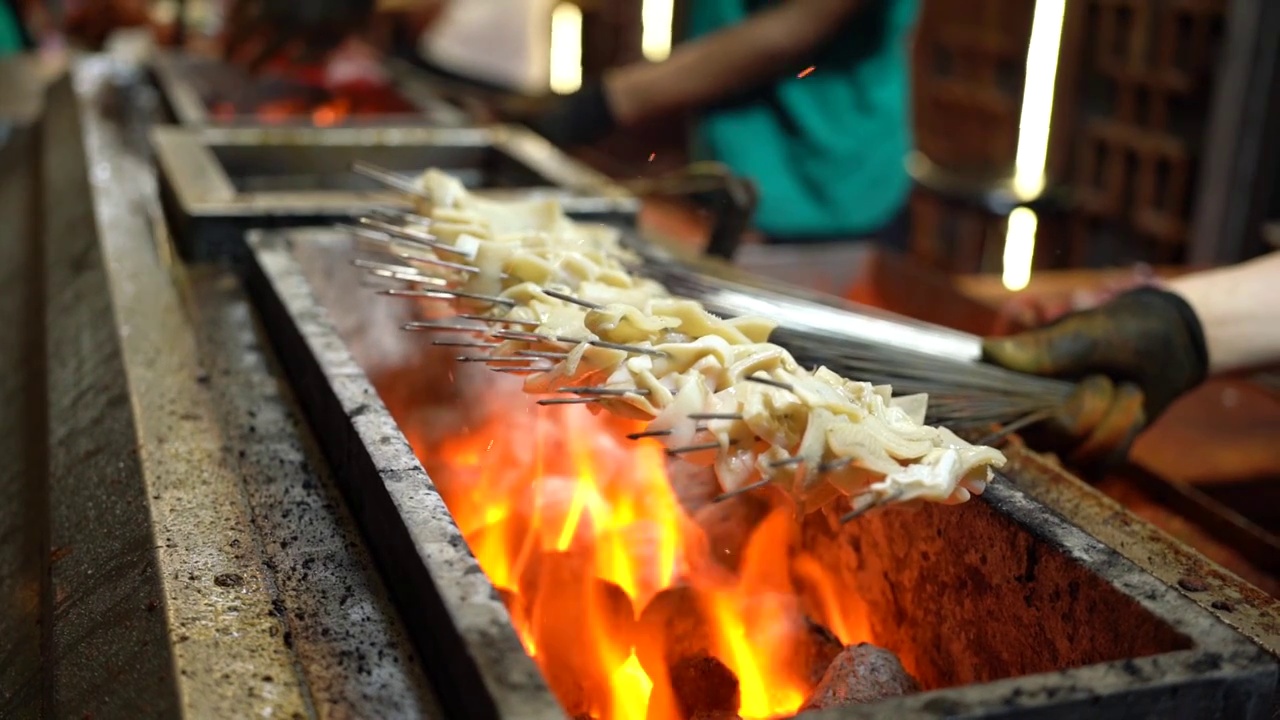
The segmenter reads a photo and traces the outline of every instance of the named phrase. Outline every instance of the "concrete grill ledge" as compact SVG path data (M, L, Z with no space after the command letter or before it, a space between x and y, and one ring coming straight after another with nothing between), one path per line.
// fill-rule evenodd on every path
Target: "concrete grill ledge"
M26 376L27 413L14 439L24 439L25 477L13 476L18 503L0 505L0 520L7 534L12 514L25 512L40 569L22 588L21 633L8 633L8 605L0 631L0 717L194 718L445 717L358 532L272 359L236 276L228 268L177 265L160 215L155 176L129 115L146 113L145 98L130 95L130 69L104 57L89 57L49 92L48 114L31 139L28 175L41 212L29 243L6 245L6 257L23 263L5 267L29 303L10 332L21 340L8 346L33 355ZM5 308L15 309L6 285Z
M1181 594L1001 478L981 500L963 506L881 511L840 529L822 515L811 516L804 527L818 555L858 578L876 635L913 667L927 692L864 706L805 714L812 718L1073 717L1085 712L1101 717L1268 717L1276 679L1276 663L1266 652ZM426 623L427 616L451 620L500 717L531 717L532 707L554 715L555 710L531 703L544 688L518 646L502 610L461 542L451 518L366 378L352 372L352 355L337 352L339 331L366 326L385 308L346 261L353 251L347 235L321 229L251 232L249 286L283 362L348 495L394 583L403 610L421 616L415 631L420 641L440 648L442 628ZM489 610L469 613L464 609L479 598Z
M315 303L308 283L277 238L254 231L247 240L257 262L249 270L248 285L272 334L282 363L297 385L297 390L350 504L382 562L384 573L394 578L393 590L426 662L441 684L442 700L462 718L556 718L564 716L532 659L524 652L504 606L468 549L447 508L374 389L334 331L325 311Z

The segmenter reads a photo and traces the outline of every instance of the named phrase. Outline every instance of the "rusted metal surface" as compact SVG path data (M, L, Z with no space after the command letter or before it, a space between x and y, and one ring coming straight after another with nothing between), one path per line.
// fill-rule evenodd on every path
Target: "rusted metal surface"
M1050 507L1069 521L1103 542L1157 578L1185 594L1203 608L1256 642L1273 655L1280 657L1280 601L1239 578L1149 523L1129 512L1119 503L1073 476L1043 456L1021 449L1011 449L1010 454L1010 480L1030 496Z
M128 145L128 135L96 111L105 94L117 92L115 64L98 56L76 65L72 87L59 87L47 131L45 179L48 194L46 237L49 475L51 497L52 614L41 617L47 640L44 711L48 716L149 717L442 717L426 679L413 657L352 521L322 470L323 465L267 356L234 278L212 270L187 276L172 259L160 217L154 174L139 147Z

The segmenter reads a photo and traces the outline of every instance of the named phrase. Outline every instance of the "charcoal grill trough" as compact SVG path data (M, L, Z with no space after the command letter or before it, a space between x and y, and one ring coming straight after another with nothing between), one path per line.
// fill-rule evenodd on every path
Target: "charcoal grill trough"
M876 642L896 652L919 679L924 691L873 703L804 714L813 718L1059 717L1268 717L1276 678L1274 659L1202 607L1028 496L1009 477L1000 477L981 499L959 506L883 510L836 529L819 514L807 518L803 532L820 547L823 561L842 565L857 576ZM565 717L532 659L524 652L499 593L480 570L443 500L384 400L385 378L419 372L421 338L398 330L406 304L374 293L367 276L350 264L357 250L346 232L318 229L256 230L249 235L248 287L273 345L378 561L426 663L440 684L443 701L462 718L533 718Z
M405 197L351 171L354 162L364 160L409 178L425 167L438 167L456 176L469 187L491 195L514 192L524 195L538 194L557 197L573 217L632 224L640 205L635 197L606 178L569 159L537 135L512 125L476 128L381 127L377 128L281 128L259 127L219 128L158 127L150 132L167 216L177 231L179 248L189 260L204 260L236 253L245 231L256 227L295 226L348 219L376 208L408 208Z
M159 52L151 61L151 73L165 100L170 114L182 126L256 127L266 123L278 126L306 127L320 124L321 120L307 110L307 104L318 104L330 99L333 93L270 75L254 77L215 59L170 52ZM322 120L325 125L365 127L390 126L462 127L471 123L464 111L441 98L426 78L401 64L395 64L389 80L370 89L386 96L394 111L370 108ZM294 100L298 106L283 117L264 118L261 109L268 104ZM219 113L219 105L232 111Z

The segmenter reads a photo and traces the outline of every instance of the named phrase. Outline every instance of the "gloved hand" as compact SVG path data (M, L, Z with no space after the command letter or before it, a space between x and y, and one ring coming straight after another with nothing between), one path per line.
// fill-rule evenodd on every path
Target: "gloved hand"
M1126 450L1134 437L1146 424L1157 417L1180 395L1202 382L1207 375L1208 359L1203 329L1193 309L1177 294L1153 288L1143 288L1123 294L1097 308L1067 315L1047 326L1005 338L988 339L984 344L984 359L1010 369L1037 375L1078 379L1084 379L1046 427L1052 444L1068 448L1075 462L1089 464L1105 461Z
M522 120L525 125L559 147L569 148L593 144L611 133L618 125L603 82L596 80L587 82L578 92L551 101L539 111Z
M228 33L223 55L230 61L240 61L254 69L282 52L287 52L301 59L317 59L337 47L350 36L361 29L372 18L377 4L375 0L235 0L227 18Z

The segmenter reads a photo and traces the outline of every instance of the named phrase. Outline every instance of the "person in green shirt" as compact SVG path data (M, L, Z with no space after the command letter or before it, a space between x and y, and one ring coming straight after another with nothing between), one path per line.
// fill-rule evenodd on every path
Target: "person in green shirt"
M19 53L29 49L30 44L20 20L20 15L14 0L0 0L0 58Z
M690 0L690 39L676 47L667 61L614 68L528 123L559 146L590 144L619 128L629 128L676 111L693 110L697 115L693 140L694 159L718 161L755 182L761 195L755 225L771 243L806 243L870 238L899 250L907 250L906 206L912 183L904 165L912 143L909 89L909 37L917 16L919 0Z
M694 110L698 117L693 140L694 160L716 160L755 182L761 195L755 225L774 243L816 242L872 238L895 249L907 250L906 204L912 185L904 164L911 145L908 40L918 12L919 0L690 0L690 39L676 47L667 61L618 67L525 122L561 147L589 144L619 128L627 129L675 112ZM302 39L333 36L335 27L352 31L354 15L368 16L387 0L327 0L304 6L293 0L238 0L257 9L258 18L241 18L248 27L262 25L275 33ZM404 0L403 5L422 5L427 0Z

